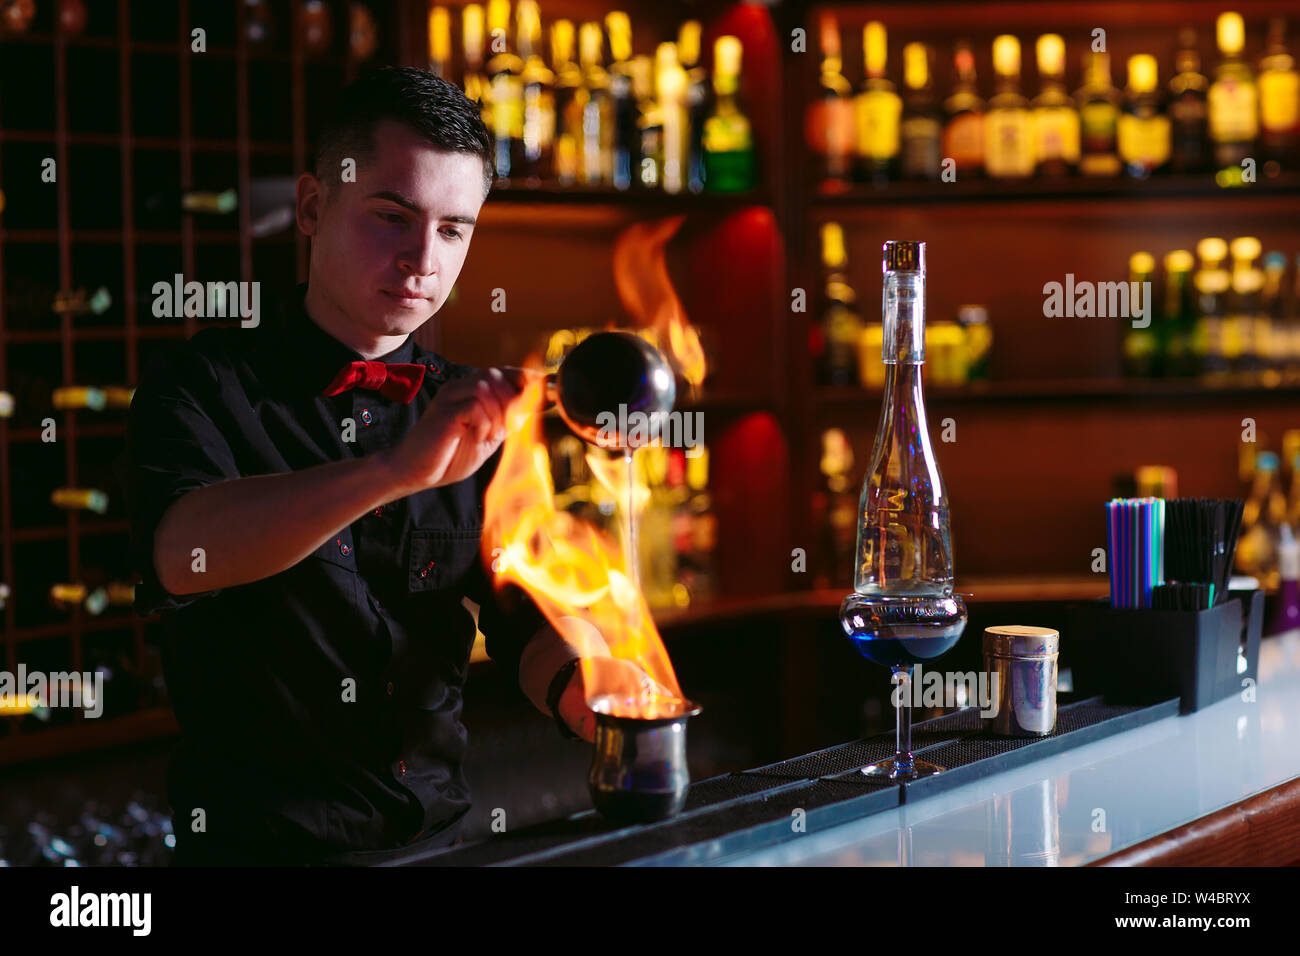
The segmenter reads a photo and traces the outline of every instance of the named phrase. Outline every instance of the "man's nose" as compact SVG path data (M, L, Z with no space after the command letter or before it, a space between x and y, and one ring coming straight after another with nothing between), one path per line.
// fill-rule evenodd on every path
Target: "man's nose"
M436 273L438 263L437 258L437 224L431 224L427 229L417 232L412 236L410 245L399 255L399 266L406 274L429 275Z

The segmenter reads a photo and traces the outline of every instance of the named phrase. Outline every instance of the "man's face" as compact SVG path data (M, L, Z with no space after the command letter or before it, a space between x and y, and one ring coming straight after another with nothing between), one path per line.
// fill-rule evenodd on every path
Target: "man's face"
M342 182L342 169L329 173L336 178L324 184L308 173L300 178L298 190L299 224L312 238L310 283L338 314L378 335L403 335L418 328L441 307L459 275L469 247L475 221L484 200L484 162L476 155L440 150L402 123L385 119L373 127L374 148L368 156L357 157L356 182Z

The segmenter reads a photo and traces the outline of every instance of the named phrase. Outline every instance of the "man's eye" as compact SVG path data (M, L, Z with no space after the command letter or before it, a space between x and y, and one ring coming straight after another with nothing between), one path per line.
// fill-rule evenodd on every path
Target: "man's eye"
M450 227L449 227L443 230L443 235L450 239L459 239L462 235L460 230Z

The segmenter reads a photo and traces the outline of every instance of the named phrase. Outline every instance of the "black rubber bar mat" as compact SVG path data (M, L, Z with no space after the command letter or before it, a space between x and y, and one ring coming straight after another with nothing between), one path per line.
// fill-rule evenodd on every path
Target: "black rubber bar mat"
M948 769L944 773L903 785L884 783L860 775L859 769L894 754L894 733L887 733L746 771L700 781L692 785L684 811L675 818L654 824L619 826L589 810L552 823L529 827L466 846L436 851L400 864L417 866L686 864L711 862L857 819L1077 746L1178 713L1177 698L1148 707L1107 705L1098 697L1060 705L1056 730L1046 737L1006 738L984 733L977 708L969 708L913 726L913 752Z

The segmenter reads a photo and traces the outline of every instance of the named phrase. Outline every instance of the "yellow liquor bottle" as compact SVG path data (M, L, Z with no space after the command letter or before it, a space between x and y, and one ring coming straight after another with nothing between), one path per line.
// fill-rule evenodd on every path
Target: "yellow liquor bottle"
M1200 240L1195 249L1201 266L1192 279L1196 290L1198 315L1192 340L1192 351L1197 360L1198 371L1214 376L1225 374L1229 369L1225 348L1223 329L1231 278L1223 264L1228 254L1228 243L1220 237L1211 237Z
M472 3L465 6L462 11L462 45L465 64L462 86L468 99L479 102L481 117L490 136L493 132L494 124L492 115L491 92L488 80L484 73L484 54L485 20L482 4Z
M1010 35L999 35L993 42L993 57L997 92L989 101L984 123L985 133L985 166L987 174L993 178L1026 178L1032 176L1036 167L1033 120L1028 101L1019 91L1020 49L1018 38Z
M496 175L503 185L508 185L512 176L520 176L523 164L523 129L524 95L522 78L523 60L512 50L509 36L510 12L510 0L490 0L487 12L489 48L493 54L486 67L492 102L492 133L494 148L493 158Z
M520 78L523 92L522 113L522 173L526 186L536 186L553 177L555 126L554 73L547 67L540 54L541 40L541 24L538 4L533 0L520 0L516 9L516 29L520 54L523 64Z
M573 58L574 44L574 27L571 21L562 19L554 22L551 27L552 70L555 78L553 86L554 112L556 125L553 161L555 179L562 185L571 185L577 182L582 151L582 102L585 98L580 70Z
M609 77L603 65L603 30L598 22L585 22L578 28L579 60L582 76L582 89L580 119L582 130L582 139L579 166L579 182L592 186L613 185L614 112Z
M1080 172L1084 176L1107 177L1119 176L1121 169L1117 141L1120 95L1112 84L1109 55L1105 52L1090 51L1085 61L1084 84L1074 95L1079 109L1081 131Z
M661 187L666 193L677 194L685 188L688 168L690 139L688 105L687 101L689 79L679 60L675 43L665 42L657 46L655 66L655 86L662 124L662 146Z
M1240 13L1226 12L1219 16L1216 25L1217 42L1222 59L1215 72L1215 79L1208 92L1209 130L1214 147L1214 162L1227 186L1242 182L1242 161L1252 156L1258 131L1258 92L1251 70L1241 57L1244 41L1244 26Z
M450 14L446 7L432 6L429 10L427 23L429 71L442 78L449 79L451 61Z
M750 121L739 106L738 95L742 56L742 43L736 36L722 36L715 41L713 86L714 90L713 107L705 121L702 140L704 155L704 184L709 191L731 193L748 191L754 189L756 176L756 153Z
M900 149L900 123L902 104L893 84L886 77L887 53L887 36L885 26L876 20L865 24L863 35L865 74L863 86L854 101L856 170L858 180L879 184L897 178Z
M1225 324L1225 341L1230 342L1232 363L1236 370L1244 372L1257 372L1263 369L1271 351L1271 323L1262 308L1262 295L1266 276L1256 263L1262 253L1262 243L1253 235L1235 238L1229 245L1229 252L1232 259L1231 292L1229 299L1229 314Z
M1123 109L1119 119L1118 134L1119 153L1126 175L1137 178L1144 178L1162 170L1169 161L1171 149L1171 130L1169 118L1161 109L1156 60L1153 56L1142 54L1131 57L1128 62L1128 81Z
M1038 175L1056 177L1072 174L1080 160L1080 118L1073 101L1066 91L1065 78L1065 48L1063 39L1057 34L1044 34L1037 39L1036 50L1041 89L1031 104L1034 128L1034 147Z
M1283 168L1294 170L1297 159L1297 146L1300 141L1300 73L1297 73L1295 61L1286 48L1285 21L1279 17L1270 21L1265 57L1261 60L1258 83L1259 97L1261 151L1265 164L1278 164L1278 171ZM1267 172L1271 174L1276 171L1270 167Z

